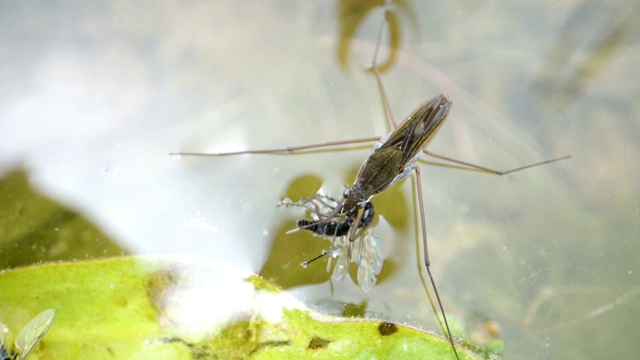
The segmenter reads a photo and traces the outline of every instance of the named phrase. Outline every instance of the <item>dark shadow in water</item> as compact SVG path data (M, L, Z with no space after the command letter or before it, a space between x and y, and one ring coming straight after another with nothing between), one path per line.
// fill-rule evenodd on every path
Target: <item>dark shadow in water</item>
M358 0L340 0L338 4L339 42L337 50L338 59L341 66L346 72L349 68L350 56L350 50L356 33L363 22L368 16L370 12L377 9L385 4L385 0L370 0L366 1ZM383 46L391 50L387 59L380 62L378 67L380 74L388 71L395 63L397 59L397 50L402 42L402 28L399 16L396 10L401 11L404 16L409 17L413 25L417 27L417 22L413 10L410 6L409 2L405 0L399 0L393 2L392 10L387 17L388 25L388 29L384 31L386 35L383 41Z
M39 263L65 260L90 259L124 255L130 252L124 248L111 239L80 214L61 205L39 193L30 186L28 173L22 169L15 169L0 179L0 255L0 269L14 268Z

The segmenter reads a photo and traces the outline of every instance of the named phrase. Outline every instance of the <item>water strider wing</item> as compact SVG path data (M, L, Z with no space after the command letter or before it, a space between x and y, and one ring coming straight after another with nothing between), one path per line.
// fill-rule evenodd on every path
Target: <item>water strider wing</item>
M381 192L396 181L406 176L412 169L411 165L418 154L426 145L429 140L442 124L446 118L452 103L445 95L439 95L421 105L383 141L376 146L359 171L356 182L352 188L360 197L355 200L360 201ZM355 207L349 198L344 206L346 210Z
M388 148L393 148L399 150L402 154L399 164L399 171L402 171L411 160L425 147L428 142L444 122L450 110L452 103L445 95L439 95L427 101L421 105L398 126L389 136L377 150L379 151Z

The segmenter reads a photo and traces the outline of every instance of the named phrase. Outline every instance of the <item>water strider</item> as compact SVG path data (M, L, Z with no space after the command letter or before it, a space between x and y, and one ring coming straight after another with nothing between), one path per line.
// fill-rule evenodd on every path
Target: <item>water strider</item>
M51 326L55 317L55 310L51 309L47 309L33 318L20 332L16 337L14 350L9 350L6 346L4 336L4 332L2 328L0 328L0 360L25 360L35 348Z
M434 291L446 334L456 358L459 358L442 303L430 268L425 217L420 174L420 168L416 166L416 161L423 154L485 172L498 175L503 175L568 158L568 156L540 162L504 171L500 171L454 159L428 151L424 149L447 118L452 105L451 100L444 95L439 95L423 103L399 125L395 125L377 66L377 59L387 17L392 10L387 2L383 21L379 32L371 69L374 75L379 88L385 113L394 128L386 138L373 137L283 148L215 153L176 152L170 155L215 156L226 156L244 154L260 154L293 153L314 149L366 142L376 142L370 154L363 164L353 184L344 191L342 200L338 201L322 195L318 195L293 204L307 208L313 217L313 221L300 219L297 230L305 229L333 240L331 248L318 256L331 255L329 259L338 258L333 277L340 278L345 276L351 261L358 263L358 280L360 288L366 291L373 285L382 265L382 254L380 240L368 233L368 228L373 218L373 207L370 202L371 198L403 179L413 172L416 176L416 186L421 224L421 234L423 241L424 262L431 285Z

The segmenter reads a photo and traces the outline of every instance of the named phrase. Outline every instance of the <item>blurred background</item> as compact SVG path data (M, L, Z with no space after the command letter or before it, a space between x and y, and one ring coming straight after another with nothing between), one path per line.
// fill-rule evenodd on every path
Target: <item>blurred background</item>
M305 213L298 209L278 207L279 200L313 195L319 190L339 198L371 150L327 151L294 155L247 155L219 158L169 156L176 151L210 152L282 147L388 134L376 81L365 69L371 61L382 16L380 1L235 1L109 2L4 2L0 8L0 267L6 269L43 261L68 260L127 254L190 254L256 272L284 287L308 305L330 313L380 317L439 332L420 274L422 261L413 180L409 179L373 199L378 216L371 231L385 240L386 261L376 287L364 294L351 279L332 283L324 259L304 270L299 264L329 247L330 242L301 233L285 235ZM632 358L640 352L636 339L640 312L640 191L640 123L639 112L640 28L638 3L631 1L463 1L409 1L394 3L391 25L383 42L384 82L395 117L400 121L425 100L443 92L455 103L446 123L428 148L435 153L502 170L569 154L572 159L502 177L421 163L431 264L450 321L455 322L456 334L481 345L496 337L504 340L506 358Z

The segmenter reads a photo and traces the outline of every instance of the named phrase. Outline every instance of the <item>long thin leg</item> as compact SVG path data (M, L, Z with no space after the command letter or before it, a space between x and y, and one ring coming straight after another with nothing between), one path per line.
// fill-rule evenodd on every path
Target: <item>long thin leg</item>
M430 270L430 262L428 253L425 214L422 193L420 171L419 167L415 167L416 173L417 194L419 202L420 215L421 219L421 229L423 241L424 257L426 267L430 281L435 293L439 308L443 316L444 324L446 329L446 333L457 360L459 360L459 356L456 349L446 316L434 279ZM372 64L372 70L376 78L386 117L391 126L395 129L397 125L392 112L385 89L378 70L377 61L385 26L387 23L387 17L391 13L390 6L390 0L385 1L384 15L378 36L376 47L374 53ZM433 307L433 300L428 292L430 301ZM434 313L437 313L436 309L434 307Z
M451 344L451 346L457 359L460 359L456 349L444 309L432 274L430 268L430 263L428 251L428 246L426 226L424 205L422 193L420 168L415 166L417 192L417 195L419 203L419 209L421 221L421 227L423 242L424 257L426 269L438 303L440 310L442 314L448 338Z
M364 230L360 228L360 223L362 219L364 212L364 207L362 207L358 206L358 207L355 220L353 224L349 230L348 237L349 241L352 243L356 240L363 234Z
M206 156L227 156L245 154L288 154L301 152L305 150L311 150L337 146L379 141L382 137L376 136L371 137L347 140L332 141L315 144L305 145L271 149L237 151L233 152L209 153L183 152L174 152L168 154L170 155Z
M381 44L384 32L387 22L387 17L391 13L390 6L391 8L390 0L385 1L384 9L385 8L381 26L378 34L377 41L373 56L372 63L371 71L374 73L382 101L386 119L388 120L390 126L394 129L398 126L394 118L386 93L384 86L381 79L378 67L378 59L379 51Z
M497 170L459 160L449 157L431 152L427 150L423 149L423 153L429 156L443 160L462 165L466 167L470 170L474 170L478 171L485 172L497 175L504 175L534 167L551 163L570 158L573 156L571 155L565 156L532 164L527 165L512 169L504 171Z

